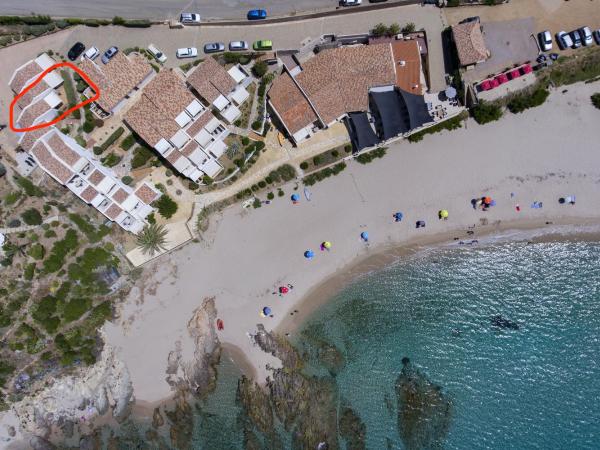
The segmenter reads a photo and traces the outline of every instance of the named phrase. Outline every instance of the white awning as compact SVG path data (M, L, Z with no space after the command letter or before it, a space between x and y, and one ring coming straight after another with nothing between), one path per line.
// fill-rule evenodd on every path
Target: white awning
M193 117L197 116L198 114L204 110L204 108L201 103L197 100L194 100L185 108L188 113Z
M213 105L220 111L221 111L230 103L228 99L222 95L219 95L215 101L214 99Z
M175 120L179 126L183 128L186 125L192 120L190 116L184 111L182 111L175 119Z
M196 136L195 139L202 147L206 147L211 141L212 137L208 131L207 133L207 130L203 128Z
M230 97L233 102L239 106L240 105L249 97L249 94L245 88L241 86L239 86L231 95Z
M104 176L106 177L96 186L97 190L98 190L103 193L106 194L111 191L111 190L116 184L116 183L113 179L108 176Z
M202 171L212 178L214 178L223 168L216 160L212 159L208 159L200 168Z
M236 66L232 66L228 71L228 73L238 84L246 78L246 75Z
M59 87L63 82L64 81L62 77L54 70L46 75L44 78L44 80L50 87L55 88Z
M223 117L227 122L232 123L241 115L241 111L235 106L232 103L228 108L222 111L221 112L221 113Z
M42 54L38 56L35 60L36 65L37 64L44 70L50 67L56 63L56 61L50 57L47 53L42 53Z
M62 101L55 91L51 91L49 94L44 97L44 101L52 108L58 108L62 103Z
M177 148L181 148L188 142L190 138L184 130L179 130L170 140L172 144L176 146Z
M172 148L172 146L166 139L162 138L155 146L154 148L162 155L164 155L168 150Z
M221 140L216 140L209 146L207 150L217 159L221 157L225 152L227 148L226 144Z

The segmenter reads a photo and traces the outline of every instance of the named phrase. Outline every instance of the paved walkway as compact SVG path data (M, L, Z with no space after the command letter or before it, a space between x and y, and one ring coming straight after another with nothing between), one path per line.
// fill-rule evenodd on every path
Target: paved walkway
M41 225L25 225L18 227L10 228L12 227L4 228L0 228L0 233L5 234L18 233L33 230L41 226ZM59 220L61 218L58 216L53 216L43 220L42 224L48 223Z

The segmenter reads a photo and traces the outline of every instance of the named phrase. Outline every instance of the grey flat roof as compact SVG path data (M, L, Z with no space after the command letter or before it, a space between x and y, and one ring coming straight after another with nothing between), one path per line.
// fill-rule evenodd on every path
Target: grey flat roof
M358 112L354 113L349 113L346 123L353 145L357 151L366 148L374 146L379 143L379 139L370 124L368 116L365 112Z

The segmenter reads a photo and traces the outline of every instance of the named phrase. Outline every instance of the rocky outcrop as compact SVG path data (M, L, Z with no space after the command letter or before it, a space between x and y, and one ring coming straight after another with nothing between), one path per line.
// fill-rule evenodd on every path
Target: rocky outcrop
M26 433L45 438L49 436L51 432L63 432L67 435L73 435L73 425L82 422L88 423L97 417L109 412L118 420L122 420L129 414L129 407L132 400L133 390L128 371L124 363L116 357L112 348L106 345L97 363L87 368L82 369L78 374L57 379L54 383L34 396L28 397L12 406L15 413L19 418L21 430Z
M194 357L187 361L183 359L181 345L176 343L176 348L168 355L167 381L176 391L188 389L199 399L203 398L214 389L217 377L216 367L220 361L221 349L215 326L216 319L215 297L204 299L201 306L195 310L187 326L188 332L194 343Z
M398 404L398 428L400 436L407 450L420 449L441 449L449 430L452 408L451 402L442 391L441 387L433 383L419 370L412 364L408 358L403 358L403 368L396 382L395 386Z
M351 408L346 407L342 409L340 415L339 426L340 434L345 441L347 450L366 450L366 427L360 418Z

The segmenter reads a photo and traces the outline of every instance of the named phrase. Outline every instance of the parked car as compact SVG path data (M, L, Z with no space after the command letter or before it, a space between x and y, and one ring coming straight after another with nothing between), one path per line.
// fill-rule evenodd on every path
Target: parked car
M114 46L106 50L101 59L101 60L103 64L107 64L111 58L113 58L118 52L118 47Z
M564 50L569 48L573 46L573 42L569 34L564 31L561 31L556 34L556 40L560 48Z
M245 41L233 41L229 43L229 50L232 51L243 51L248 50L249 47L247 42Z
M199 25L201 21L201 17L200 14L196 13L182 13L180 17L180 21L182 24L193 25Z
M259 20L266 19L267 15L267 11L263 9L254 9L247 12L247 19L250 20Z
M581 37L578 31L579 30L574 30L570 32L570 35L573 43L571 47L575 49L580 47L582 43Z
M538 38L540 46L541 51L550 51L552 48L552 38L550 33L548 30L538 33Z
M594 38L597 44L600 45L600 29L596 30L593 33Z
M85 50L85 46L84 44L80 42L76 42L71 48L68 52L67 56L71 61L75 61L83 52Z
M212 43L208 43L204 45L204 53L212 53L221 52L225 50L225 46L224 43L216 42Z
M95 59L99 54L99 49L93 46L92 45L82 56L82 60L85 58L87 58L91 60Z
M259 40L253 43L253 49L256 51L261 51L272 50L272 41L270 40Z
M161 51L153 44L152 43L147 46L148 50L159 62L164 63L165 63L167 59L166 55Z
M198 52L197 48L193 47L189 48L179 48L176 53L177 58L192 58L197 56Z
M356 6L361 5L362 1L363 0L340 0L340 5L343 6Z
M581 36L583 45L587 46L592 44L593 43L593 39L591 30L589 27L585 26L586 27L583 27L578 30L580 35Z

